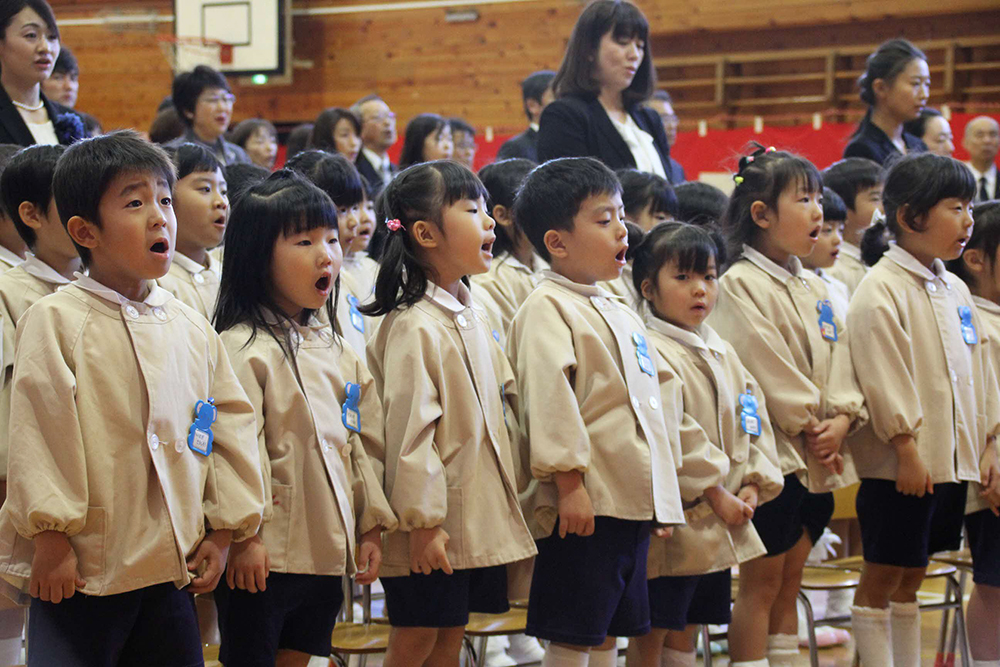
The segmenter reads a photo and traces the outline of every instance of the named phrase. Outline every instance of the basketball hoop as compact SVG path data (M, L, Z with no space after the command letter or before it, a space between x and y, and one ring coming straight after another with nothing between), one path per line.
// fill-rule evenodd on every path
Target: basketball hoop
M206 65L220 71L222 66L232 64L233 60L233 46L217 40L195 37L157 36L160 48L175 74L193 69L199 65Z

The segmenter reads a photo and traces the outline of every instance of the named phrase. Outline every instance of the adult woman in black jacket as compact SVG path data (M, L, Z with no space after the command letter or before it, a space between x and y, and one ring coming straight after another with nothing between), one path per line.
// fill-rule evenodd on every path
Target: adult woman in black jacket
M58 30L53 12L45 0L17 0L0 4L0 143L28 146L36 143L55 144L69 144L84 136L83 124L77 115L68 109L46 99L41 92L40 83L50 75L60 49Z
M655 89L655 75L648 41L649 29L647 20L637 6L622 0L597 0L583 11L574 28L561 66L553 82L556 100L547 106L541 117L538 141L538 154L540 161L563 157L591 156L599 159L612 169L634 168L666 177L671 173L668 165L669 147L662 123L656 112L641 105Z

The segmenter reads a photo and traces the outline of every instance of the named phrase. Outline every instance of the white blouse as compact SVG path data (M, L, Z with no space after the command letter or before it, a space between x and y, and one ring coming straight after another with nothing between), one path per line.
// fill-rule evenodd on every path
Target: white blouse
M630 115L626 114L626 122L620 122L609 114L609 118L616 129L624 140L632 154L636 164L636 168L640 171L654 174L666 179L666 176L661 158L655 146L653 137L638 126Z
M57 136L53 123L51 119L43 123L34 123L30 122L25 112L19 109L19 111L37 145L57 145L60 143Z

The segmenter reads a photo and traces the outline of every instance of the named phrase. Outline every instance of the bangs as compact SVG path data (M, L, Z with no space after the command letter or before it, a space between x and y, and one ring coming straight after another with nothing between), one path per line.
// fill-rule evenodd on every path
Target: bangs
M434 166L443 182L442 206L450 206L456 202L467 199L477 200L481 197L485 200L489 200L489 194L480 180L472 171L457 163L447 160L430 162Z
M777 195L784 191L790 184L794 184L808 194L822 193L823 185L821 174L811 162L798 156L793 155L775 164L773 174L775 186L774 192Z
M718 254L718 247L712 238L700 228L691 226L681 228L664 240L664 244L668 246L664 249L663 262L676 261L679 271L684 272L706 273L709 268L709 260L716 260L715 270L719 270L717 258Z
M177 170L177 180L182 179L193 173L208 172L213 173L217 170L224 171L222 163L215 156L212 152L200 145L192 143L185 143L178 146L173 156L173 160Z
M281 222L281 236L290 236L320 228L339 229L336 208L330 199L317 189L313 189L305 193L305 197L300 199L282 198L275 217Z
M644 42L648 42L649 28L648 21L635 5L625 1L617 3L611 14L611 24L610 31L616 40L638 39Z
M940 166L940 181L939 199L955 198L964 201L970 201L974 198L977 188L975 179L971 171L962 163L952 158L945 158L946 162Z
M650 210L652 214L661 213L667 214L674 218L678 218L679 208L678 198L672 188L668 187L662 187L652 189L650 204L651 206Z

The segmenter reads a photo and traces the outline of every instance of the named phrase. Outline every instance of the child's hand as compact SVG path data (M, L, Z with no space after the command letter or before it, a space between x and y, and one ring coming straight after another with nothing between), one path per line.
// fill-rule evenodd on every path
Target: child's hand
M583 483L582 474L576 470L567 472L558 472L554 475L559 494L558 508L559 520L559 534L562 539L568 534L574 534L584 537L593 535L595 528L595 517L593 507L587 491Z
M807 448L820 460L827 460L830 455L838 453L850 428L851 420L847 415L838 415L827 420L819 421L814 420L805 428Z
M748 503L733 494L720 485L706 490L704 496L715 513L728 525L743 525L753 516L754 510Z
M674 530L673 526L654 525L652 529L652 535L656 537L661 539L665 539L671 537Z
M921 498L927 493L933 494L933 483L929 473L921 460L912 436L907 436L905 440L896 445L898 464L896 490L905 495L916 496ZM892 444L896 444L896 437Z
M440 570L449 575L453 574L453 570L446 553L446 547L450 539L449 535L439 526L431 529L414 529L410 534L410 563L411 571L430 575L433 570Z
M979 495L986 499L995 515L1000 516L1000 466L997 459L997 454L994 442L990 441L980 463L981 475L981 484L983 488Z
M58 603L73 596L76 590L83 587L86 583L79 574L77 557L66 534L55 531L45 531L35 536L34 541L35 548L32 563L29 590L31 596L47 602Z
M232 545L227 570L227 584L231 590L237 588L254 593L266 590L266 580L269 574L270 564L269 556L266 547L258 534L242 542Z
M756 510L759 504L759 488L757 484L750 483L744 486L737 492L737 498L743 501L750 507L752 511ZM752 515L748 518L752 518Z
M358 548L358 556L356 560L358 571L354 578L358 585L368 585L373 583L378 577L382 556L381 542L382 526L376 526L361 536Z
M216 587L225 569L228 552L231 543L232 531L227 530L210 531L199 545L194 554L187 559L187 566L189 571L198 573L187 587L188 592L194 594L201 594L213 591Z

